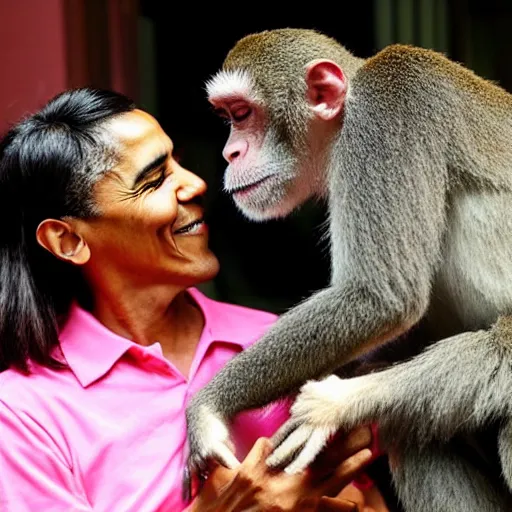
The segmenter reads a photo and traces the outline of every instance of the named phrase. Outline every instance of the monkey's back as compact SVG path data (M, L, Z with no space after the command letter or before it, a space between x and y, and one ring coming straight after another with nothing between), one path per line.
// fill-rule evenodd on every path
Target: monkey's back
M442 54L431 50L405 45L391 45L369 59L359 71L354 82L354 95L373 94L387 106L391 114L388 118L391 123L399 123L415 132L415 136L423 137L426 143L435 141L435 151L443 151L449 168L449 178L452 183L461 180L467 184L471 181L494 188L512 190L512 95L496 84L479 76L462 65L452 61Z
M446 218L442 254L432 288L429 316L439 339L466 329L484 328L492 324L500 314L512 314L512 95L497 85L478 76L470 70L434 51L403 45L392 45L370 58L355 76L346 106L355 111L354 116L366 115L366 120L384 134L380 140L385 141L387 136L403 149L422 146L433 162L443 161L446 201ZM411 172L416 172L415 163L411 158Z

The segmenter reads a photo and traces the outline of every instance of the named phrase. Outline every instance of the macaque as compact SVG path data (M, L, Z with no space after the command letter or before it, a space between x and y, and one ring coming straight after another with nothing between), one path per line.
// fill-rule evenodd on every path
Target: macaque
M229 422L237 413L298 392L289 420L273 438L274 448L266 463L295 473L307 467L336 431L375 421L379 425L381 445L388 451L397 492L406 512L498 512L512 509L512 192L512 94L435 51L404 45L391 45L368 59L357 58L335 40L313 30L279 29L250 35L240 40L228 54L221 69L207 84L208 98L218 112L230 120L231 130L223 154L228 163L224 184L239 209L251 220L260 221L286 216L311 197L328 201L332 277L329 285L286 312L256 344L236 357L206 386L193 397L187 409L190 473L199 473L210 458L230 467L237 463L230 448ZM409 331L421 321L431 326L432 343L415 357L374 373L346 379L333 375L337 368ZM497 442L503 485L498 485L452 450L450 442L457 435L483 431L491 421L499 425Z

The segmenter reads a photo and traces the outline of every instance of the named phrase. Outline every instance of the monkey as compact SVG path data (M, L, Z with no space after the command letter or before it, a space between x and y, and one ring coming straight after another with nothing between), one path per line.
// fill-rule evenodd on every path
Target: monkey
M229 51L219 72L206 82L207 96L214 109L229 120L230 133L222 154L228 163L223 185L245 217L258 223L289 215L310 198L327 201L331 280L326 288L316 291L284 313L257 343L228 363L214 379L190 399L187 409L188 447L188 477L201 473L211 458L230 468L239 464L230 447L229 422L238 412L262 406L283 396L295 396L290 418L272 438L273 449L266 464L295 474L307 467L336 431L371 422L378 423L382 447L387 451L398 496L406 512L494 512L512 509L512 94L437 51L401 44L391 44L368 58L357 57L332 37L311 29L283 28L246 35ZM420 322L427 324L432 342L416 356L369 374L346 378L334 375L336 369L411 331ZM497 449L502 478L497 483L452 450L453 439L485 430L489 425L497 425Z

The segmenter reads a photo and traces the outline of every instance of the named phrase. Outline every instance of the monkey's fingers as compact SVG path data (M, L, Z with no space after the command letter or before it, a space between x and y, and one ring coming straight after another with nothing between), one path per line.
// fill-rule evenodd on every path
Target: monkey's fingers
M295 430L300 426L301 422L292 418L288 419L274 434L271 438L270 441L272 445L274 450L278 448L285 439Z
M195 478L198 482L199 490L208 476L208 470L212 463L218 463L229 469L234 469L238 467L240 463L229 447L222 443L218 443L211 456L207 457L195 456L190 456L184 470L182 482L182 497L184 502L188 503L192 498L192 483Z
M212 456L213 460L214 459L225 467L229 469L236 469L240 464L240 462L234 454L232 450L224 443L219 443L215 448L214 454Z
M311 433L311 426L309 429L309 438L300 453L291 464L288 465L285 469L285 473L292 474L299 473L308 467L315 459L322 450L333 433L331 428L315 428Z
M305 425L301 425L289 434L287 438L278 446L266 460L267 466L274 468L278 468L287 464L301 449L306 443L311 433L311 427Z
M187 504L191 501L192 497L192 477L190 469L188 464L186 464L184 469L182 481L182 500Z
M206 469L206 463L203 459L199 459L195 457L189 457L185 466L183 475L182 484L182 498L185 503L189 503L192 498L192 483L195 477L199 482L199 487L201 484L201 480L203 476Z

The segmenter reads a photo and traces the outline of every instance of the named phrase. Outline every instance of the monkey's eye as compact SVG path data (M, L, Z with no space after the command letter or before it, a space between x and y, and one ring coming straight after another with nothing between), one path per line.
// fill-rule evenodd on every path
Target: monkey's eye
M237 108L232 111L231 115L234 122L240 122L246 119L251 113L251 108L247 106L242 106L244 107Z
M215 115L221 118L230 120L230 118L227 112L222 108L214 108L213 111Z

